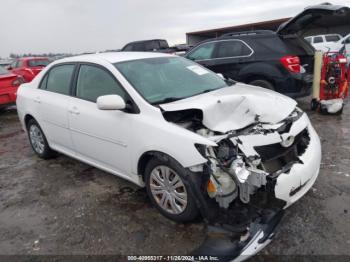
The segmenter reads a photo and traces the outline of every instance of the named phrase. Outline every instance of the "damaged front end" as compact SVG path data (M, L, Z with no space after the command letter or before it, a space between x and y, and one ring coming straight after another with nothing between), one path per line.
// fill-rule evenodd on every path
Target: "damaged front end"
M216 143L217 146L195 145L200 154L207 160L206 164L190 168L190 172L195 173L200 172L203 176L201 186L192 182L193 192L196 197L203 217L209 222L207 240L193 253L197 255L214 255L228 261L235 259L241 260L255 254L270 242L283 215L283 209L296 201L310 189L318 174L321 155L319 140L306 115L297 107L289 116L277 123L264 123L257 114L254 122L243 128L226 132L213 131L202 124L203 112L197 109L191 109L179 111L163 112L166 119L202 136Z

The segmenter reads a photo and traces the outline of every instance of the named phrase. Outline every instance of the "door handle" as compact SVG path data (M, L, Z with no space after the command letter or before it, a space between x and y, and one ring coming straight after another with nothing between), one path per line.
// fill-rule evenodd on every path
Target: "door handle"
M69 110L69 113L73 114L78 115L80 114L79 110L75 107L73 107L73 108Z
M40 105L41 102L40 97L36 97L34 100L35 103L39 103Z

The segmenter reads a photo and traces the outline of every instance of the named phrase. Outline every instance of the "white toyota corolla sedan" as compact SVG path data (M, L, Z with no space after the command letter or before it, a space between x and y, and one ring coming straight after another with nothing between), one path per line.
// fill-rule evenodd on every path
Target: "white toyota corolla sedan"
M236 234L238 245L230 246L222 255L230 254L232 258L255 253L270 242L284 209L299 199L312 187L319 173L321 154L320 141L306 114L301 111L294 100L272 91L235 82L218 75L187 59L166 54L117 52L74 57L60 60L51 64L30 83L23 84L18 91L17 105L19 118L28 135L32 148L39 157L47 159L59 152L111 173L146 188L152 202L164 216L176 221L190 221L200 215L210 224L230 225L223 230L210 228L224 234L230 227L230 243L232 243L232 229ZM199 253L211 252L218 256L215 246L219 240L209 238L202 249L195 251Z

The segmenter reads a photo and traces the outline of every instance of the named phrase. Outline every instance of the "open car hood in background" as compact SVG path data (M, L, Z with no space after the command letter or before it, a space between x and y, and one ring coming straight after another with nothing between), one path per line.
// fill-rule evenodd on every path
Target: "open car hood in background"
M350 25L350 8L345 6L326 4L321 5L317 5L308 7L304 9L305 10L288 21L281 25L277 31L278 34L283 36L288 35L292 35L296 34L302 37L306 36L309 31L319 28L332 28L340 26ZM332 33L337 33L337 31L332 29Z

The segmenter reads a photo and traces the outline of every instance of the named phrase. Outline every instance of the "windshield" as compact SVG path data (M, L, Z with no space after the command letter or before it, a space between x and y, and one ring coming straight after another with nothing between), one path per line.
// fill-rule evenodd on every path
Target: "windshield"
M39 66L43 67L47 66L50 62L50 61L46 59L42 59L40 60L30 60L28 63L29 67L41 67Z
M135 89L151 104L158 104L175 101L228 86L231 84L229 83L214 73L189 60L178 57L161 57L159 58L153 58L116 63L115 66L124 76Z
M9 73L5 68L0 65L0 75L5 75Z

